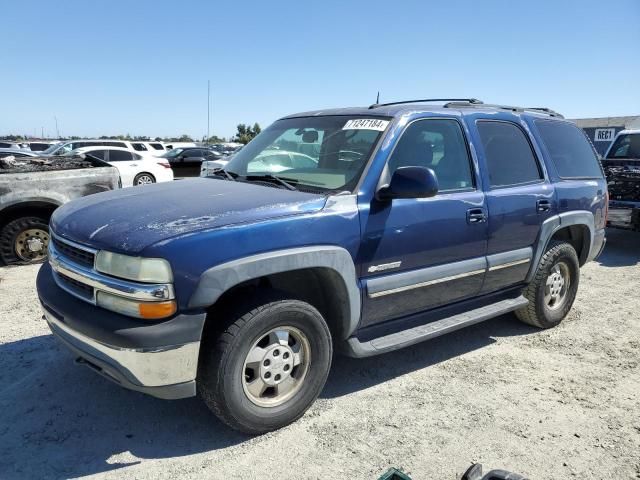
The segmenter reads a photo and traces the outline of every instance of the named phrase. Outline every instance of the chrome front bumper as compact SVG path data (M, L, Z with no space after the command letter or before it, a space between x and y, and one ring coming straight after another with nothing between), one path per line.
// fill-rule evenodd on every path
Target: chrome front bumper
M116 347L102 343L73 330L44 307L44 316L53 334L78 356L81 363L85 363L102 375L128 389L139 391L161 398L174 399L194 396L196 392L195 386L200 342L191 342L186 344L153 348L128 349Z

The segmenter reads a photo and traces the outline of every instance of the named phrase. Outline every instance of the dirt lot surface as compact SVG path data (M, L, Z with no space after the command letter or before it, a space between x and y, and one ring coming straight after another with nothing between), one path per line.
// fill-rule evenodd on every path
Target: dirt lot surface
M453 480L474 460L493 468L505 468L538 479L640 479L640 235L610 230L607 249L601 259L583 268L578 298L570 315L559 328L543 332L520 324L511 314L399 352L364 360L336 358L329 381L319 400L299 422L274 433L252 439L233 432L217 421L197 399L163 401L121 389L83 367L75 366L71 354L56 344L41 317L34 286L37 267L0 268L0 479L84 477L157 479L196 478L294 478L375 479L390 466L400 466L416 480Z

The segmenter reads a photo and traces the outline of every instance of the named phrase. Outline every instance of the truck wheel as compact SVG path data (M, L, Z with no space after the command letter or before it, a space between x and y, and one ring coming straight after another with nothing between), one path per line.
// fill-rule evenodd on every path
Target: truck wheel
M235 307L226 312L229 324L223 332L207 332L203 341L197 382L199 393L207 405L221 420L234 429L250 434L260 434L281 428L300 418L316 399L326 382L332 359L332 343L330 331L321 314L311 305L302 301L287 298L274 292L248 305Z
M527 306L515 312L520 320L530 325L542 328L550 328L558 325L565 317L573 305L579 284L580 271L578 258L574 247L567 242L553 241L546 252L542 257L533 280L524 291L523 295L530 301Z
M138 174L134 179L133 184L134 186L157 183L155 178L152 174L143 172L143 173Z
M13 264L28 264L41 262L46 259L49 240L48 220L40 217L22 217L9 222L0 229L0 261L6 265Z

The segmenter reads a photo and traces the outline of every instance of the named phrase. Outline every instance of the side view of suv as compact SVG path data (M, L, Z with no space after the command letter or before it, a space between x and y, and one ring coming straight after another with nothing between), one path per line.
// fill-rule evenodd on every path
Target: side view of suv
M549 109L489 105L473 99L411 101L301 113L282 118L263 131L211 177L148 186L137 191L109 192L78 199L56 210L52 218L49 262L38 272L37 289L50 330L83 362L119 385L166 399L189 397L199 393L210 409L232 428L253 434L274 430L298 419L313 403L325 384L335 350L357 358L393 351L508 312L531 325L546 329L560 324L573 305L580 280L580 267L598 256L605 244L607 186L594 150L581 129ZM283 151L300 153L312 158L307 164L274 166Z

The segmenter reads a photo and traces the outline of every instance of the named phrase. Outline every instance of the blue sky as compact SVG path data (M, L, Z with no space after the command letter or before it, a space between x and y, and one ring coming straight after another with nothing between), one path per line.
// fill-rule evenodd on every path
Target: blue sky
M208 78L212 88L212 133L225 136L235 133L235 124L259 122L264 127L282 115L311 109L371 104L378 90L383 100L449 96L460 97L473 96L488 102L525 105L548 106L572 117L640 114L640 0L563 1L559 0L515 1L500 0L362 1L188 1L39 1L23 0L3 2L0 48L3 70L0 79L0 134L14 133L55 135L55 115L63 135L91 136L117 134L174 136L185 133L201 138L206 132Z

